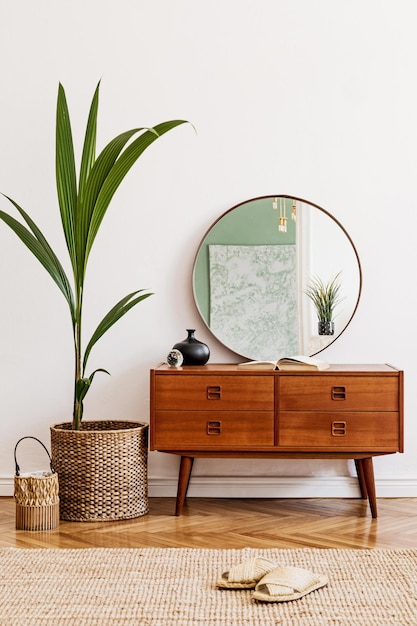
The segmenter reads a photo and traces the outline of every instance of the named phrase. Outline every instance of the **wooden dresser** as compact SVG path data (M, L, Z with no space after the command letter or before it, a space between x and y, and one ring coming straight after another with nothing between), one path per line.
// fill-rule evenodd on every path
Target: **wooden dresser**
M389 365L333 365L326 371L254 371L238 369L236 365L216 364L175 368L162 364L151 371L151 384L150 449L181 456L176 507L176 516L181 514L191 474L194 458L278 458L355 459L361 496L369 500L372 517L377 516L373 463L374 456L403 452L403 372Z

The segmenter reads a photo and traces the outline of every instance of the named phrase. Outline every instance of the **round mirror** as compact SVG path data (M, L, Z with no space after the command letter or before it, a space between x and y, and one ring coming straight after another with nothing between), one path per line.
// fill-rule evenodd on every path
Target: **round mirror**
M362 275L359 257L351 238L341 224L329 213L317 205L299 198L283 195L258 197L238 204L220 216L204 236L196 255L193 271L193 288L195 301L202 319L217 339L225 346L239 355L252 360L276 360L281 357L302 354L311 356L325 349L346 329L358 306L362 284ZM323 313L323 306L331 309Z

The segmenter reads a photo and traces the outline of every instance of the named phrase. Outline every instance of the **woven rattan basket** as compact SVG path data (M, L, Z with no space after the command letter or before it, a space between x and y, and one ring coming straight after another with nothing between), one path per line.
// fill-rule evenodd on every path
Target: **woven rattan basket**
M148 447L148 424L130 421L87 421L82 423L81 430L72 430L70 423L57 424L51 427L51 442L52 462L58 474L60 487L60 516L62 520L81 521L104 521L140 517L148 512L148 486L147 469Z
M20 438L16 444L14 452L15 467L14 488L14 494L16 506L16 529L21 530L38 531L49 530L57 527L59 523L59 493L58 476L54 469L48 450L40 440L31 436ZM50 471L22 474L17 460L17 446L25 439L32 439L38 442L44 449L48 455L50 463Z

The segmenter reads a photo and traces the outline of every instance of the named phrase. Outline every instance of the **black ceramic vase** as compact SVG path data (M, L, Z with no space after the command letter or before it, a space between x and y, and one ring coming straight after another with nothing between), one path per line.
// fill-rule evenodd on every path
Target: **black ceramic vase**
M333 335L334 333L334 322L332 321L319 321L318 324L318 334L321 335Z
M206 364L210 356L210 351L207 345L195 338L194 334L196 329L187 329L188 337L182 341L175 344L172 348L179 350L183 356L183 365L202 365Z

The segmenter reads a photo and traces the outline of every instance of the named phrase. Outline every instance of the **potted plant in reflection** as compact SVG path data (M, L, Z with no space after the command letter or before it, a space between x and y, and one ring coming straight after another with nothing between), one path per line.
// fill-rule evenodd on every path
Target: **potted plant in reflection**
M27 247L50 275L67 302L74 346L74 360L71 368L74 373L74 388L72 421L50 427L53 464L58 473L60 488L61 518L75 520L100 519L118 519L134 517L147 512L147 483L146 466L140 463L147 451L147 425L136 422L108 421L83 422L83 403L97 373L109 373L101 367L87 374L87 365L91 351L102 336L131 309L152 294L147 290L141 289L133 291L117 302L98 324L90 339L84 344L82 323L85 297L84 287L88 262L92 248L106 212L117 189L136 161L150 145L167 132L184 123L184 120L174 120L161 123L152 128L139 127L123 132L111 140L96 157L96 140L100 82L93 97L87 122L79 171L77 176L70 119L65 92L61 83L58 89L56 116L56 183L60 216L72 271L72 281L68 278L63 266L39 228L19 204L9 197L4 195L19 212L22 222L0 209L0 217ZM127 447L132 436L133 457L128 459ZM141 465L141 476L137 475L137 465Z
M318 319L318 335L334 335L334 311L337 305L341 302L342 298L340 292L341 288L340 277L341 272L338 272L329 282L325 283L321 278L317 277L311 278L306 288L305 293L313 303Z

